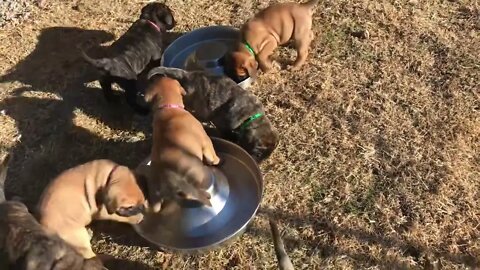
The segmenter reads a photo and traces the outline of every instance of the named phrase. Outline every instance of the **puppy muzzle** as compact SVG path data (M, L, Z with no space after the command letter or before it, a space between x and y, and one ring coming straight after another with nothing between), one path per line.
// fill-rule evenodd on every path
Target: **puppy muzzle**
M139 206L121 207L116 211L117 216L118 215L124 217L130 217L136 215L141 214L145 212L145 208L144 205L137 205Z

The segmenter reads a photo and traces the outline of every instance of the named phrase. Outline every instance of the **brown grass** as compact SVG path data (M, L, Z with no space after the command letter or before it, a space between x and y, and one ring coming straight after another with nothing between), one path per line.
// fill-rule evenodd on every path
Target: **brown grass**
M436 1L407 1L327 0L320 3L314 18L316 36L308 63L300 72L292 73L285 71L263 75L252 90L261 98L281 135L281 145L262 167L265 176L266 190L260 213L248 231L231 246L199 256L185 256L159 251L145 244L129 229L123 234L104 233L100 225L94 238L95 250L150 267L169 269L275 269L276 263L268 229L267 215L276 216L286 231L285 241L293 263L300 269L378 269L427 268L461 269L480 264L479 228L480 224L480 4L475 0ZM89 67L80 60L77 46L86 47L110 41L110 33L119 36L137 16L143 3L136 1L55 0L44 10L34 9L28 20L17 26L4 28L0 33L0 72L5 75L0 86L0 110L4 110L0 135L3 151L11 150L15 154L7 188L10 194L21 194L34 204L46 182L62 170L88 160L105 157L134 167L148 152L150 134L149 119L133 116L127 105L111 106L105 102L97 84L85 83L95 79ZM258 9L269 5L269 1L192 1L168 0L179 23L174 31L185 32L205 25L222 24L238 26ZM294 51L290 48L280 48L277 59L293 60ZM352 32L369 31L369 39L355 37ZM129 269L125 262L117 269ZM142 269L137 264L130 269Z

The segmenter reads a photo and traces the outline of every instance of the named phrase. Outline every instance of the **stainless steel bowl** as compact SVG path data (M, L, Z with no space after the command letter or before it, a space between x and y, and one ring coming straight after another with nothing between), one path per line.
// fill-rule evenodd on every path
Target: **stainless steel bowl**
M148 214L140 224L134 226L135 230L145 239L161 247L176 251L189 252L200 252L214 248L230 242L244 231L249 222L253 219L260 204L263 192L263 178L256 163L247 152L237 145L225 140L217 138L212 138L215 149L222 161L220 165L212 168L212 180L208 191L211 195L212 207L197 205L179 204L173 201L165 203L159 214ZM141 174L148 168L150 161L148 157L143 163L138 166L137 172Z
M161 62L162 66L179 68L187 70L205 70L218 75L224 75L224 69L220 61L224 54L233 49L239 37L239 30L235 28L226 26L209 26L194 30L180 37L170 44L164 51ZM248 78L238 84L245 89L249 87L252 82L252 78Z

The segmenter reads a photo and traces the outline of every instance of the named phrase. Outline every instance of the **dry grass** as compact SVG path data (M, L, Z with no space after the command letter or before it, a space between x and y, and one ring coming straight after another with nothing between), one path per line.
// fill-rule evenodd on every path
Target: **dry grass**
M260 213L248 231L231 246L199 256L185 256L157 251L141 241L130 231L124 234L103 233L100 225L95 238L95 249L145 266L168 269L276 269L266 215L278 217L286 231L285 240L293 263L300 269L379 269L426 268L463 269L480 263L479 227L480 223L480 6L477 0L374 1L362 0L327 0L320 3L314 18L316 36L308 63L300 73L281 72L263 75L252 91L262 99L277 128L281 131L281 145L261 169L265 172L266 190ZM111 40L110 34L120 35L136 17L143 3L136 1L55 0L50 2L47 10L34 9L28 20L17 26L2 29L0 49L1 61L0 110L6 110L6 115L0 115L2 126L0 135L3 151L10 149L15 154L7 191L26 196L34 203L46 182L62 170L88 160L106 157L134 167L149 151L149 119L133 117L127 105L112 107L105 102L97 84L84 84L94 79L90 70L79 58L77 46L86 47ZM175 30L181 32L212 24L239 25L257 10L268 5L269 1L192 1L168 0L179 23ZM279 59L293 59L294 53L291 48L281 48L278 53ZM351 32L369 30L369 39L356 38ZM125 262L119 269L129 269Z

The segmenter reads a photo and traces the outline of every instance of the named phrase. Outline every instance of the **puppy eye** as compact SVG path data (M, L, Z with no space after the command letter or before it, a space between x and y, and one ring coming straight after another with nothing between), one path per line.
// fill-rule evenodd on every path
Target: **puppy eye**
M177 193L176 193L178 197L182 198L186 198L187 196L185 192L181 191L177 191Z

